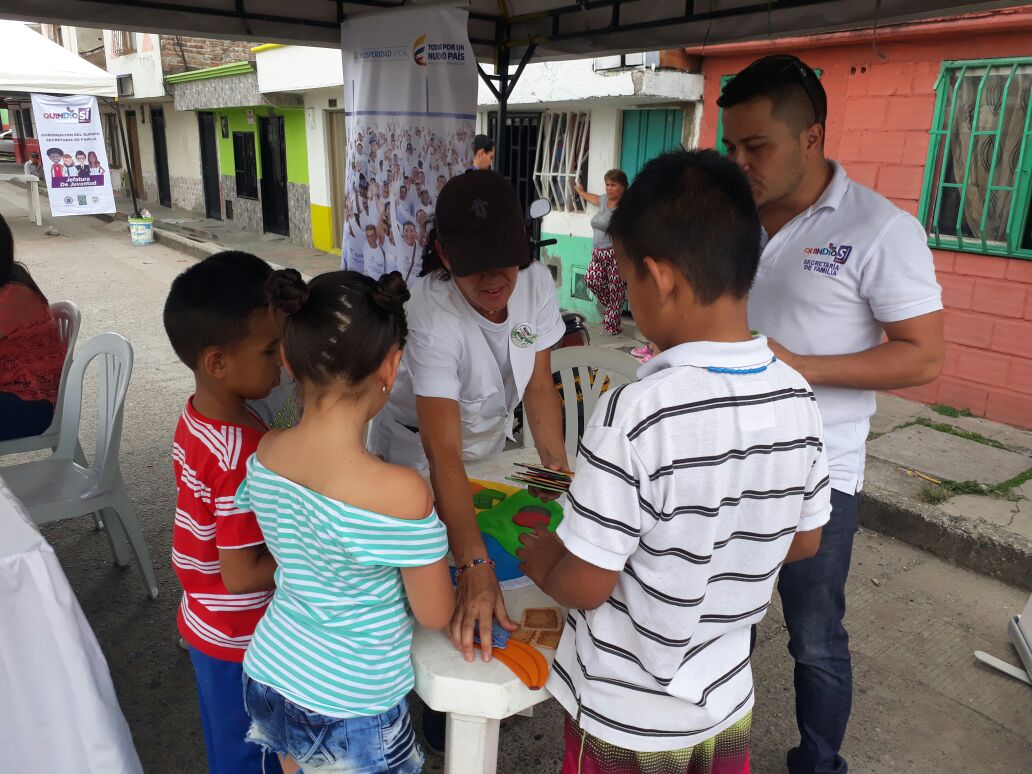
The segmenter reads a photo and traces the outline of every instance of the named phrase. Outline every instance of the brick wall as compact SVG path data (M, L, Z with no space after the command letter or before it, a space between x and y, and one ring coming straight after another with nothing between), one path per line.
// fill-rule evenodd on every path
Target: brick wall
M832 35L777 48L798 55L811 66L823 70L822 81L829 95L826 155L840 161L853 179L880 192L902 209L917 215L935 103L935 83L944 60L1032 56L1032 35L1006 28L1007 21L1032 25L1032 9L1017 9L927 25L916 25L894 38L891 27L879 31L878 56L869 39L857 43L857 33ZM901 391L906 397L970 410L973 414L1024 427L1032 427L1032 261L933 249L938 279L942 286L947 357L942 376L932 384ZM715 56L709 51L704 62L705 102L700 146L711 145L715 140L720 76L734 73L756 58L772 51L725 47Z
M160 44L162 68L166 75L207 68L235 62L254 61L254 54L249 50L257 43L238 41L220 40L182 36L160 35Z

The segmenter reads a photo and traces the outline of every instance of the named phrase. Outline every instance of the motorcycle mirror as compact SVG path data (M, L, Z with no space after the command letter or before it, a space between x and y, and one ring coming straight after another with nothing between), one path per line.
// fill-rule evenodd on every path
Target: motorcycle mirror
M549 214L551 210L550 202L546 199L542 198L531 203L529 209L529 214L530 218L535 220L540 219Z

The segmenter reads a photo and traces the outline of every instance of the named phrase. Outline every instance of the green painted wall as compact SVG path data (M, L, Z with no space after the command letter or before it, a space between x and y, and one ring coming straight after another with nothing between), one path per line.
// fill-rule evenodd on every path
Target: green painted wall
M683 110L624 110L623 115L620 167L631 182L646 162L668 150L681 148L683 132Z
M586 315L590 322L597 322L601 319L593 296L583 284L583 276L591 259L592 241L590 237L578 237L544 232L541 239L557 239L557 245L542 248L542 252L561 257L562 265L562 282L559 291L560 306L565 309L581 312ZM579 289L582 295L588 295L588 300L573 295Z
M255 134L256 173L260 179L262 175L260 141L257 135L260 117L269 115L269 107L220 109L216 111L216 129L219 145L220 170L223 175L234 176L235 168L232 137L233 133L247 131ZM304 109L288 109L272 108L273 114L283 116L286 151L287 172L288 182L304 184L309 184L309 176L304 113ZM229 121L229 138L222 138L221 119L224 115ZM252 110L255 116L253 125L247 122L247 110Z
M9 126L9 116L7 108L0 108L0 130L6 130Z
M288 179L290 183L309 184L309 176L307 146L305 123L305 112L302 108L277 111L285 117L284 123Z

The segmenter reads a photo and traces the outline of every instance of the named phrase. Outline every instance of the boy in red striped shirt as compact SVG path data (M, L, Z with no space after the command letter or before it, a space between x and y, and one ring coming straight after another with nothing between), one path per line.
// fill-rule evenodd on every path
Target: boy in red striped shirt
M261 259L246 253L227 251L202 260L174 280L164 308L164 326L175 353L194 372L196 391L187 402L176 429L172 457L178 491L172 553L174 567L184 591L178 614L178 628L188 646L195 671L210 773L216 774L257 774L262 771L261 751L244 741L250 722L241 697L243 655L273 594L275 565L253 513L236 508L233 498L246 473L245 463L268 428L245 402L265 398L278 382L280 371L279 344L281 322L268 304L264 285L272 269Z

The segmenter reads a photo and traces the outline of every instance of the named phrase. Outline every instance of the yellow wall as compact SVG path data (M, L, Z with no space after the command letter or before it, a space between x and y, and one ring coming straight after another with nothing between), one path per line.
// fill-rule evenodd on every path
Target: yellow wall
M339 249L334 246L332 218L332 211L329 206L310 204L313 246L321 251L333 253Z

